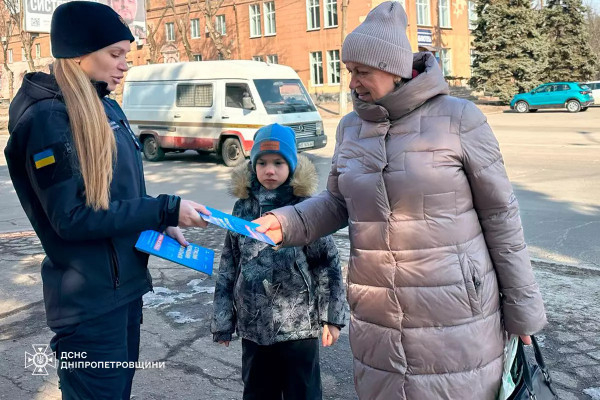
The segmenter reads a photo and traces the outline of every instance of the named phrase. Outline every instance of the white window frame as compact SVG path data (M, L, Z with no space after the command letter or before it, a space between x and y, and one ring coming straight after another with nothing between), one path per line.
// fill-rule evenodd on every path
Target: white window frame
M270 54L272 55L267 55L266 58L267 62L271 64L278 64L278 55L276 54Z
M201 38L200 29L200 20L197 18L190 20L190 35L192 39L196 39Z
M221 14L222 15L216 15L215 18L215 30L223 36L227 35L226 34L226 24L225 15Z
M452 76L452 56L451 49L447 48L440 50L440 59L442 70L444 77L448 76Z
M309 52L311 82L312 86L323 86L323 63L322 54L321 50L316 52Z
M439 0L439 8L438 6L439 12L439 28L451 28L451 7L450 0Z
M307 30L316 30L320 29L320 0L307 0L306 4L307 16Z
M165 39L167 42L171 42L175 41L175 31L174 22L169 22L165 23Z
M263 56L257 55L259 56L252 56L252 60L254 61L263 62Z
M328 50L327 53L328 85L340 85L340 75L341 71L339 50Z
M41 45L42 44L39 43L35 44L35 49L36 59L40 59L41 57Z
M249 7L249 12L250 34L250 38L259 37L262 35L261 24L261 11L260 4L250 4Z
M7 57L8 59L8 63L13 63L13 51L12 49L8 49L8 53Z
M416 0L417 18L417 25L422 26L431 26L431 13L430 0Z
M325 4L324 5L324 27L327 28L338 27L337 0L324 0Z
M469 0L468 3L468 13L469 29L472 30L476 29L477 25L478 16L477 15L476 9L476 5L475 1L471 0Z
M263 4L264 10L264 35L269 36L276 35L276 23L275 4L274 0Z
M197 62L201 62L202 60L202 55L200 54L193 54L193 61Z

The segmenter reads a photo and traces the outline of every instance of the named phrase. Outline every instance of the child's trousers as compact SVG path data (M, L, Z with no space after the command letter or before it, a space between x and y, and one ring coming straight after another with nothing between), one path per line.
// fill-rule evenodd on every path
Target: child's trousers
M277 343L269 346L261 346L247 339L242 339L242 376L244 384L243 400L322 400L322 392L319 359L319 342L317 338L310 339L296 340Z

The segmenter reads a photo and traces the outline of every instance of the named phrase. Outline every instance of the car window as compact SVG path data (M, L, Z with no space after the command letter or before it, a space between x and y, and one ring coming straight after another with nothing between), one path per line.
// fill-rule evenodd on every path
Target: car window
M567 84L560 84L555 86L557 86L556 92L557 91L565 91L570 90L570 86Z
M241 83L226 83L226 107L239 108L243 108L243 97L250 97L250 91L248 85Z
M550 85L546 85L546 86L539 87L533 92L538 93L544 93L549 91L551 87Z

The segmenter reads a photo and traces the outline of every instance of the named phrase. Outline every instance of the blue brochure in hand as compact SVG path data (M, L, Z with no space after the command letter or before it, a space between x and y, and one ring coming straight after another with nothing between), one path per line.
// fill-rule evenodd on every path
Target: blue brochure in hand
M210 217L201 213L200 216L206 221L220 227L225 228L238 233L269 244L275 246L275 244L266 234L258 232L255 229L260 225L255 223L245 220L209 207L206 207L211 213Z
M181 245L174 239L165 234L160 233L156 231L148 230L141 233L135 246L138 250L185 266L212 276L214 256L214 251L194 244L190 244L186 247Z

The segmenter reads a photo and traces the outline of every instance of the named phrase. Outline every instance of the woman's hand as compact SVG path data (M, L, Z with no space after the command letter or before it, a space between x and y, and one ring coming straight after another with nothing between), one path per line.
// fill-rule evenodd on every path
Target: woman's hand
M264 216L257 219L251 222L257 223L261 226L255 229L259 232L264 233L276 244L281 243L283 238L282 232L281 225L279 221L273 214L268 214Z
M328 347L336 343L339 337L340 331L338 327L332 325L324 324L323 328L322 337L322 343L323 347Z
M525 345L531 345L532 343L531 337L527 335L520 335L520 338Z
M181 199L179 212L178 227L200 227L205 228L208 223L202 219L198 212L202 213L206 215L210 215L210 213L203 205L196 203L192 201Z
M172 226L166 228L165 233L169 236L175 239L183 246L188 246L189 244L185 238L180 228L178 227L172 227Z

